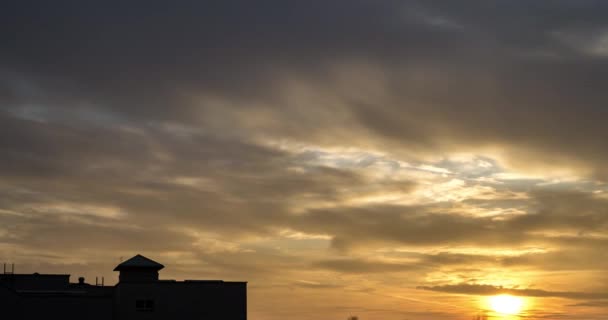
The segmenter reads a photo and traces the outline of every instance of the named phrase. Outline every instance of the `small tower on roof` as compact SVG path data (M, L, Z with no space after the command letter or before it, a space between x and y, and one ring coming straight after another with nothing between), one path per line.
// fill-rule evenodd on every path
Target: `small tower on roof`
M137 255L121 263L115 267L114 271L119 271L119 282L140 282L159 281L159 275L158 271L164 268L163 265L141 255L137 254Z

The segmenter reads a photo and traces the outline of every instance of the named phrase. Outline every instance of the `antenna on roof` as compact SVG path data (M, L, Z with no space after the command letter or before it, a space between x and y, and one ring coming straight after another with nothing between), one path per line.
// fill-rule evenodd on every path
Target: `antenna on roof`
M13 262L11 265L11 272L7 271L7 265L8 264L4 263L3 273L6 274L14 274L14 269L15 267Z
M104 276L103 278L102 276L100 280L99 278L101 277L98 276L96 276L96 279L95 286L102 286L103 288L104 284L104 279L105 281Z

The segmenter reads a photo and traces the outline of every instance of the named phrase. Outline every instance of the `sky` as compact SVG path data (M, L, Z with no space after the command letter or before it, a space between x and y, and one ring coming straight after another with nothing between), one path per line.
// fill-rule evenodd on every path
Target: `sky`
M139 253L166 265L162 278L248 281L249 320L331 320L356 315L362 320L470 319L485 313L490 319L608 319L608 147L608 94L608 2L587 0L505 1L311 0L51 1L8 0L0 4L0 262L16 263L16 272L66 273L117 282L114 265ZM524 297L524 308L517 317L499 316L488 304L489 297L501 293Z

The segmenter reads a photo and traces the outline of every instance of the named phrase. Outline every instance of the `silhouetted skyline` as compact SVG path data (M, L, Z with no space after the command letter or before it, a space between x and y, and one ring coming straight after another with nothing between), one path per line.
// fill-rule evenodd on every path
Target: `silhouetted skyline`
M345 319L356 314L360 320L469 320L484 314L490 319L500 308L527 319L602 320L608 315L607 278L608 197L607 98L604 87L608 80L608 1L467 0L463 1L320 0L44 1L0 1L0 263L14 263L17 273L67 273L116 284L114 267L137 252L172 266L162 273L170 279L221 279L248 282L249 320ZM494 300L504 293L514 299Z
M160 278L159 272L165 266L139 254L117 265L113 270L119 272L118 283L113 286L105 286L103 279L100 284L97 278L95 285L87 283L85 277L78 277L78 283L70 282L70 274L46 274L42 273L22 274L4 271L0 276L0 303L4 316L13 319L41 319L74 320L85 318L89 320L132 320L143 319L147 320L178 319L206 319L247 320L247 282L227 282L220 280L190 280L180 281Z

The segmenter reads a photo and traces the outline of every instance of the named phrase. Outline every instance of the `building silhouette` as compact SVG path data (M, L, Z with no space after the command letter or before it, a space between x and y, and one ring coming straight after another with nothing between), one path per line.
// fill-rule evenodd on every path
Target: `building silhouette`
M190 280L180 281L159 279L159 272L164 266L141 255L137 255L118 265L114 270L119 272L119 282L113 286L106 286L98 282L94 285L85 283L85 279L81 277L77 283L70 283L70 274L17 274L5 271L0 276L0 314L11 320L24 319L80 319L105 320L142 319L148 320L161 319L206 319L247 320L247 305L246 282L227 282L219 280Z

